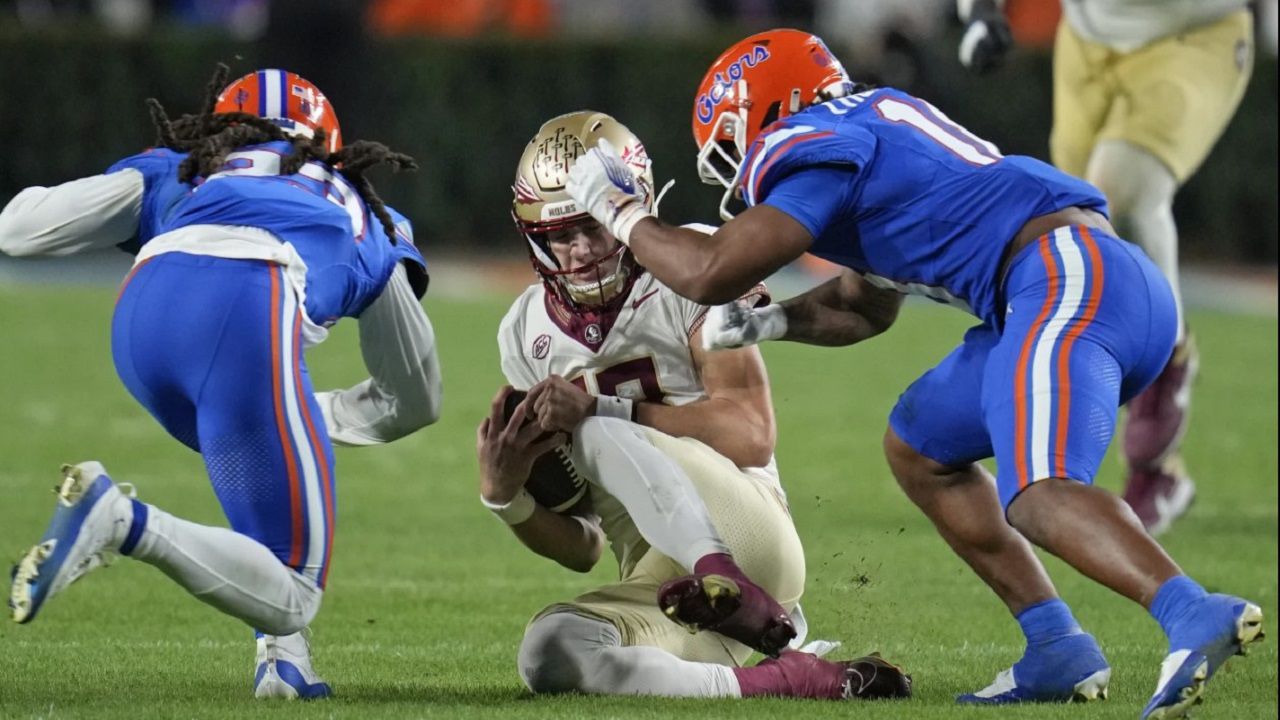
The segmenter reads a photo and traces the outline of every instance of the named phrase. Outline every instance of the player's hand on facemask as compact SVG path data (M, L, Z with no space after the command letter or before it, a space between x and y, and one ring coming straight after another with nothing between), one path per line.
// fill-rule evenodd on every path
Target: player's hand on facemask
M536 422L532 422L532 403L527 400L518 405L508 421L504 423L504 403L511 388L505 385L492 400L490 413L477 428L476 449L480 467L480 489L482 498L488 502L500 505L511 501L526 483L535 460L548 451L564 443L565 437L559 433L551 434L545 433Z
M646 198L629 167L622 161L616 148L606 139L601 138L597 146L578 158L570 170L565 189L577 204L605 226L621 242L629 245L631 230L640 219L652 216L646 205Z
M1013 39L1008 22L997 0L960 0L958 6L961 18L967 25L959 47L959 57L965 67L978 74L983 74L999 66L1013 45Z
M740 301L711 307L706 314L701 330L701 344L705 351L738 348L784 337L787 329L787 321L784 309L779 305L772 304L759 308L753 308Z
M592 416L595 412L596 398L572 383L557 375L551 375L530 389L526 403L530 405L532 415L543 430L571 432L586 418Z

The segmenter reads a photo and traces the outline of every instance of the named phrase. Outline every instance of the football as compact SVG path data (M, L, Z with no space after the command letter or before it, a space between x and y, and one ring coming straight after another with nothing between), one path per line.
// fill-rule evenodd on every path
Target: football
M563 513L570 509L586 495L587 485L585 477L578 472L572 461L572 445L567 443L545 453L535 460L525 487L539 504L554 512ZM512 390L504 401L503 416L505 422L509 422L516 408L528 393L518 390ZM533 419L526 418L526 424Z

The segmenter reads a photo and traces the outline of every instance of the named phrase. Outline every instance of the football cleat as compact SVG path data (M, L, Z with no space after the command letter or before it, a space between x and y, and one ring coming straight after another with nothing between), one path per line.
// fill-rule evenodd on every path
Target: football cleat
M765 655L776 656L798 635L791 617L766 591L745 578L734 579L718 574L694 574L667 581L658 590L658 604L666 616L692 633L710 630L742 643Z
M1158 536L1167 530L1175 520L1186 512L1194 500L1196 490L1194 482L1187 474L1179 454L1175 453L1155 467L1130 467L1124 490L1123 498L1135 513L1152 536Z
M328 698L332 693L331 687L318 676L311 665L309 631L304 631L285 636L260 635L257 639L256 669L254 683L255 698L316 699Z
M964 704L1007 704L1027 702L1084 702L1107 699L1111 669L1093 637L1087 633L1080 632L1028 647L1022 659L1011 667L999 673L993 683L984 689L957 697L957 702Z
M1183 616L1189 619L1172 633L1178 637L1170 641L1172 652L1163 660L1156 691L1142 713L1143 720L1163 720L1186 717L1190 707L1200 702L1206 683L1232 655L1245 655L1250 644L1265 637L1262 626L1263 616L1260 607L1240 598L1219 594L1211 594L1198 601Z
M100 463L90 461L62 467L63 481L55 488L58 498L53 517L39 543L26 552L12 569L9 603L11 618L18 623L29 623L48 599L96 568L109 564L132 519L128 499L136 496L131 485L113 483Z

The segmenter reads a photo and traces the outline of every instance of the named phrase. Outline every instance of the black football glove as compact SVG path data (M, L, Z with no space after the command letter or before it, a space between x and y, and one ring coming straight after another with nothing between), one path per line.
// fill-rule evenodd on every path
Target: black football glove
M961 18L966 22L965 31L959 46L959 55L961 63L972 72L979 74L987 73L1002 63L1012 46L1013 40L1008 22L1001 9L994 0L973 0L968 5L969 10L967 18Z

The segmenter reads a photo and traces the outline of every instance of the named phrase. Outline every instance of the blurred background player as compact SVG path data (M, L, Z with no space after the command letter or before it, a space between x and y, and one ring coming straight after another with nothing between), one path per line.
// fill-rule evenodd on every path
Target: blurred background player
M1200 698L1206 680L1232 655L1260 637L1262 612L1243 598L1209 593L1182 572L1120 499L1091 484L1111 437L1118 406L1154 380L1172 353L1179 321L1172 294L1154 264L1135 246L1114 237L1099 190L1030 157L1005 156L924 101L890 88L858 91L820 38L793 29L754 34L726 50L705 74L694 103L693 124L700 175L725 189L722 210L736 197L749 206L711 235L662 224L644 204L629 170L606 141L576 160L566 190L635 254L638 261L674 291L701 302L730 303L753 284L808 252L847 268L840 276L780 305L757 309L735 303L707 318L702 337L711 349L784 338L821 345L850 345L875 336L894 323L903 294L918 294L965 310L982 321L948 357L908 387L894 408L885 437L886 456L899 483L954 549L1005 602L1027 636L1026 655L985 689L959 697L963 703L1087 700L1105 696L1111 670L1095 640L1081 629L1027 542L1034 542L1102 585L1146 607L1169 638L1168 654L1143 717L1179 717ZM978 462L994 455L999 471L994 479Z
M175 438L201 454L231 529L196 525L134 499L132 486L114 484L97 461L65 467L54 517L43 538L15 566L9 604L14 621L30 622L48 599L118 552L154 565L200 599L256 628L258 636L254 685L256 697L325 697L331 690L312 670L305 629L318 610L329 569L336 507L332 444L369 445L393 441L437 420L440 404L440 378L432 327L419 302L429 279L407 220L383 205L363 171L381 162L412 169L413 160L370 141L343 145L336 114L318 88L292 72L260 69L225 87L227 68L219 65L201 112L170 123L159 103L149 101L159 135L157 147L114 164L103 175L22 191L0 214L0 249L11 255L61 255L115 245L138 255L121 288L113 318L112 349L116 370L129 391ZM348 390L314 394L302 350L322 341L340 317L359 317L360 344L371 378Z
M1194 339L1186 330L1178 274L1178 243L1171 203L1177 190L1200 166L1240 105L1253 67L1253 21L1245 0L1065 0L1054 47L1054 119L1050 145L1054 165L1095 185L1107 196L1113 221L1120 235L1142 246L1171 284L1182 321L1175 351L1158 379L1129 402L1122 447L1129 468L1123 496L1152 534L1162 533L1191 504L1195 491L1179 452L1190 409L1190 391L1199 361ZM960 48L961 62L980 73L997 65L1013 43L1000 0L958 0L959 15L968 24Z
M905 692L905 675L874 657L840 663L790 649L749 669L740 667L753 650L728 634L775 655L780 647L764 647L727 626L746 620L711 618L717 632L691 633L665 618L658 594L673 592L667 581L710 568L723 574L683 590L751 590L754 578L777 602L757 590L742 597L738 613L794 612L803 637L804 624L797 607L806 576L803 550L789 514L774 462L774 416L764 364L756 348L708 354L696 343L706 308L675 295L637 265L632 255L563 191L571 162L601 138L611 138L639 179L648 205L654 204L651 162L640 140L609 115L582 110L547 121L527 146L516 173L513 213L541 281L520 295L502 322L498 335L503 372L513 387L530 392L506 422L503 411L509 389L500 390L477 434L482 499L529 549L582 573L596 565L606 539L619 563L620 581L540 611L527 628L518 659L521 676L532 691L681 696L783 695L835 699ZM564 440L572 432L574 466L590 480L576 495L551 510L537 503L524 486L535 458Z

